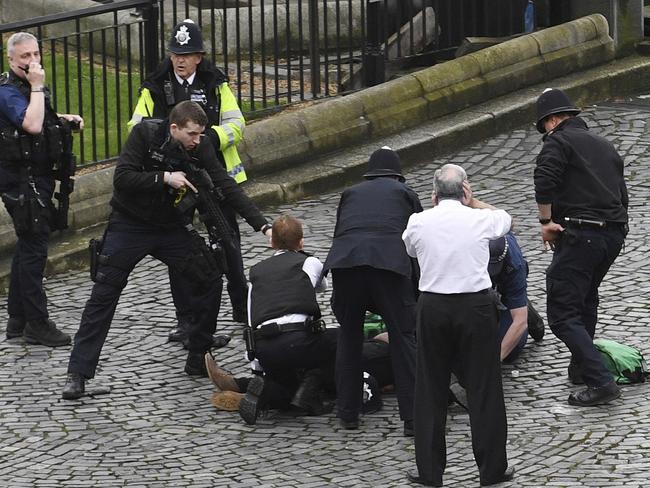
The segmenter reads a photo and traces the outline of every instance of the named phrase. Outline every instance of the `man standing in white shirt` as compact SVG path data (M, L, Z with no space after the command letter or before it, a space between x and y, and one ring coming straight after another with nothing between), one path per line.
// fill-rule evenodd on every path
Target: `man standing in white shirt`
M487 269L489 257L489 241L504 235L511 228L511 218L505 211L490 209L473 197L465 171L459 165L447 164L435 172L433 183L433 208L411 216L402 237L409 255L417 258L421 272L419 283L420 296L417 307L417 361L414 420L416 461L419 473L408 473L409 481L429 486L442 486L442 478L446 463L445 428L448 392L452 365L466 387L474 454L479 470L481 485L486 486L513 479L514 468L508 467L506 449L507 426L501 379L497 310L489 292L491 282Z

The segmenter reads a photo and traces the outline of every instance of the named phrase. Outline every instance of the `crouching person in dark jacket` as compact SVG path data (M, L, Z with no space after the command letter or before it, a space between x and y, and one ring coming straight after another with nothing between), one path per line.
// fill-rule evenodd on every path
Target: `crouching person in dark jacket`
M186 286L190 287L193 315L190 329L189 352L184 370L191 375L207 375L202 357L212 344L220 298L222 268L204 240L192 227L181 204L189 195L198 194L197 187L189 181L188 170L205 170L225 200L237 210L253 228L270 234L270 226L252 202L218 163L212 144L201 136L208 120L200 105L187 101L177 104L166 121L145 121L134 128L120 154L114 177L114 193L111 201L112 211L93 275L94 287L84 310L69 361L67 381L62 394L64 399L78 399L85 394L85 380L94 377L101 350L109 330L122 289L126 286L129 274L145 256L150 255L176 269L186 277Z

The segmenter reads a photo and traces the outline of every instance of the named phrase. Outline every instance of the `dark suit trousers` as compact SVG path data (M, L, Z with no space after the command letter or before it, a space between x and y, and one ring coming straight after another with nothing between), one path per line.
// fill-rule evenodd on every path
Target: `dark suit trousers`
M413 419L413 409L415 370L415 293L411 279L396 273L365 266L351 268L332 269L333 291L332 308L340 327L336 361L337 416L346 421L357 419L362 406L362 351L364 338L363 327L366 311L372 311L382 316L388 328L390 352L400 415L403 420Z
M472 447L482 483L499 477L507 467L506 449L507 425L501 378L498 335L497 312L490 295L486 293L448 294L421 293L417 307L417 362L414 423L416 460L420 477L441 484L446 461L445 427L446 423L448 392L452 367L466 387L472 437Z

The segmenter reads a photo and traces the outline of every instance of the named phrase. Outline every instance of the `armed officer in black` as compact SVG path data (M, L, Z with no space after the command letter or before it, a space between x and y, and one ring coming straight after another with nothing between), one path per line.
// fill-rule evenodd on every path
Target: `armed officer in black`
M169 54L143 83L133 115L128 125L132 127L146 118L165 118L176 104L185 100L195 101L204 109L209 121L204 135L213 143L217 157L228 173L240 185L248 179L236 146L242 141L245 127L245 119L229 86L226 74L204 57L205 49L201 30L192 20L186 19L173 28L167 47ZM221 207L231 229L233 245L225 248L227 288L233 310L233 321L242 323L246 322L246 308L247 286L240 246L241 239L236 210L226 203ZM185 287L180 276L170 270L170 286L177 311L178 323L169 334L169 341L187 342L187 326L191 313ZM215 336L215 346L225 345L228 336Z
M187 374L207 376L202 358L212 343L221 291L221 270L202 237L192 227L185 213L176 208L185 193L198 191L185 176L189 164L205 169L224 197L247 221L256 230L264 229L270 235L270 226L249 198L243 193L218 162L211 144L202 134L208 120L200 105L188 101L177 104L166 121L145 121L134 128L122 149L114 175L114 191L111 203L112 209L94 277L95 285L83 313L68 366L68 379L63 391L63 399L75 399L84 395L86 379L92 378L121 293L133 268L147 255L153 256L187 277L192 309L188 355L185 370Z
M79 115L57 114L51 105L49 92L45 84L45 73L40 63L41 59L37 40L31 33L19 32L8 38L7 47L10 69L0 77L0 193L13 222L17 238L12 264L8 300L9 319L6 329L7 339L22 337L29 343L51 346L62 346L70 343L70 336L59 330L49 317L46 296L43 286L43 275L47 259L48 242L51 231L66 228L67 208L63 208L63 219L57 219L52 199L55 186L55 166L58 177L65 155L71 156L71 124L83 129L83 121ZM65 192L60 189L59 196Z
M539 210L542 238L546 247L555 251L546 276L548 318L552 332L566 344L571 352L569 379L575 384L586 384L587 388L572 393L567 402L577 406L590 406L608 402L620 396L620 391L593 344L599 303L598 290L600 284L622 248L627 230L628 195L623 174L624 162L610 141L590 132L584 120L576 116L580 112L560 89L548 89L537 100L537 129L545 135L534 173L535 195Z

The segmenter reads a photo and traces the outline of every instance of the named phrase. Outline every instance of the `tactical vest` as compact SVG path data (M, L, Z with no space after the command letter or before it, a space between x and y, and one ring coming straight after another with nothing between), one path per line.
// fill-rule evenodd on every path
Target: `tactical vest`
M67 145L71 145L71 136L70 129L61 121L51 105L51 99L49 89L44 87L45 103L45 110L42 133L37 135L29 134L20 127L6 127L0 130L0 146L2 150L0 157L1 162L16 163L30 161L34 173L45 173L52 169L52 165L58 162ZM11 71L0 76L0 86L9 85L15 86L26 99L30 101L31 87L28 82L20 78Z
M300 313L312 316L316 319L322 317L316 297L316 292L308 275L301 269L308 255L302 252L287 251L271 257L253 266L250 271L250 280L252 284L251 301L252 316L251 321L254 328L267 320L280 317L289 314Z

